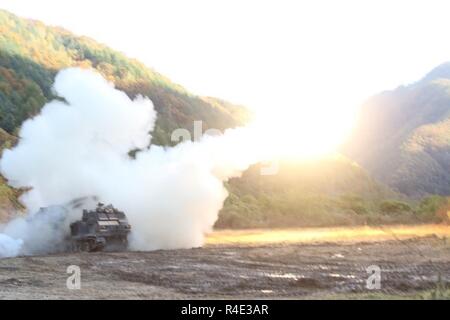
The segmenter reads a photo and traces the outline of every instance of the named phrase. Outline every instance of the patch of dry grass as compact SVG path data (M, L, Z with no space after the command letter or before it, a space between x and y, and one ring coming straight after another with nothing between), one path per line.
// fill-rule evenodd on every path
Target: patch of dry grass
M207 237L206 245L251 244L295 243L328 242L366 242L384 241L431 236L436 236L447 239L450 235L450 225L436 224L427 224L410 226L398 225L378 227L361 226L355 227L312 228L275 229L223 230L215 231Z

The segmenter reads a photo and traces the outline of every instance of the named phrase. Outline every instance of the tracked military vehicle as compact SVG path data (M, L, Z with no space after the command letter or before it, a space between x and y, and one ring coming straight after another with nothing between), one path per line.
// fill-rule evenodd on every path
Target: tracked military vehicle
M88 252L101 251L119 251L126 250L128 246L128 242L127 237L131 230L131 227L124 212L120 211L112 206L99 203L95 210L83 210L82 219L70 224L72 248L75 251L84 251Z

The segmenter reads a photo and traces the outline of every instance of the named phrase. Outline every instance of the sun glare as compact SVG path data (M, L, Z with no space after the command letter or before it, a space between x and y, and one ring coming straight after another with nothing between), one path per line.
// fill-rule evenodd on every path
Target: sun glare
M275 150L278 157L287 158L312 158L334 153L351 132L355 121L356 108L340 108L338 104L334 104L331 102L321 101L317 101L310 100L309 102L305 100L294 106L281 106L277 108L271 108L264 112L258 113L257 122L260 128L260 132L266 132L265 139L268 148Z

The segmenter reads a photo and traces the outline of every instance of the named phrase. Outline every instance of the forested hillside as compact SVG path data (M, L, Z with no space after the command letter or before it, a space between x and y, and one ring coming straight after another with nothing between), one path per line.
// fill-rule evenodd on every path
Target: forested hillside
M141 94L151 98L159 115L153 141L158 144L169 144L171 131L176 128L184 128L192 130L194 120L204 120L204 129L213 128L222 129L236 126L245 122L250 117L245 108L215 98L195 96L165 77L142 64L87 37L78 37L63 29L55 27L49 27L40 22L20 18L0 9L0 127L9 133L14 133L24 120L35 115L46 102L52 98L51 86L57 71L70 66L93 67L131 97Z
M254 166L247 170L241 178L232 179L227 186L230 193L216 226L242 228L253 227L320 226L368 224L373 225L395 223L418 223L426 221L439 222L445 220L449 201L444 197L434 196L425 197L419 201L413 201L404 196L394 192L387 187L371 178L367 172L354 162L340 155L309 161L290 161L286 160L279 163L279 172L275 175L260 175L260 165Z
M450 63L445 63L434 69L420 81L405 87L400 87L392 91L384 92L369 99L363 107L359 123L344 152L359 163L378 179L398 191L414 197L418 197L428 194L450 195Z

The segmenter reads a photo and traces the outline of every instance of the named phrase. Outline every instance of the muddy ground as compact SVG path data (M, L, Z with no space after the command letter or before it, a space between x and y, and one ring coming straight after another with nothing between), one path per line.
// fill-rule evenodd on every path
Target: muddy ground
M0 259L0 299L194 299L217 298L309 298L346 297L371 294L409 295L450 285L450 241L436 236L406 240L357 243L317 243L301 244L297 243L253 245L209 245L204 248L184 250L143 252L62 254L46 256ZM381 267L381 289L373 291L366 289L366 280L369 275L365 269L372 264ZM66 281L68 276L66 272L69 265L78 265L81 270L81 290L67 290Z

